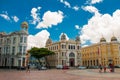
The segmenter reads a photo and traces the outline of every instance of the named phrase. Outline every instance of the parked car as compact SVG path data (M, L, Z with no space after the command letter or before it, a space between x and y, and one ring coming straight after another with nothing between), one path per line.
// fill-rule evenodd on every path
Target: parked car
M64 67L62 65L58 65L57 64L56 69L62 69Z
M26 67L20 66L19 67L18 65L17 70L26 70Z
M89 66L88 69L98 69L100 67L96 66Z
M41 67L41 70L46 70L48 68L46 67Z
M47 68L43 66L42 67L38 67L38 70L47 70Z
M86 67L84 66L79 66L78 69L86 69Z
M113 66L116 68L120 68L120 65L115 65L117 66Z
M69 69L69 67L65 65L65 67L64 65L62 69Z

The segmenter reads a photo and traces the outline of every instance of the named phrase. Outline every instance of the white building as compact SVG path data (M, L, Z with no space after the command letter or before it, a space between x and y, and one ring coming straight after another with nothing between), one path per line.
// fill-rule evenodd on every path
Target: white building
M14 68L20 66L24 66L26 65L25 60L26 55L25 57L27 47L27 43L28 31L28 24L27 22L23 22L21 25L21 30L19 31L13 32L9 34L3 33L5 32L0 32L0 67L7 68Z
M58 65L63 65L64 67L64 65L72 67L80 65L82 65L81 57L80 48L81 50L80 42L80 38L77 36L75 40L67 40L67 38L65 34L63 33L61 36L60 41L56 42L51 42L53 41L49 38L46 43L46 48L48 48L50 50L55 52L55 55L51 56L48 57L49 65L54 67Z

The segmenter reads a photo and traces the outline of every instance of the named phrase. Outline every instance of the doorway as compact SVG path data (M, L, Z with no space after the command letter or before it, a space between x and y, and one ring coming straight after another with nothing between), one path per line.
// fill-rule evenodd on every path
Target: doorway
M70 66L73 67L75 66L75 62L74 58L70 58L69 62L70 60Z
M75 65L75 55L72 51L69 55L69 65L70 67L74 67Z

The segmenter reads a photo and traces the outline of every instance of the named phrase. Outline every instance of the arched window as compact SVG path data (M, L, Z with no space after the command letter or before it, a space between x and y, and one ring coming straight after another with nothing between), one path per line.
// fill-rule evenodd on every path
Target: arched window
M69 57L75 57L75 55L72 51L69 55Z

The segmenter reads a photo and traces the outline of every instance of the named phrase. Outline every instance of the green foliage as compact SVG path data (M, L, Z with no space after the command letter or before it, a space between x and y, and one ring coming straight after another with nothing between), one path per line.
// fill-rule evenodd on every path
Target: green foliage
M51 51L46 48L41 48L33 47L30 51L29 49L29 53L32 54L30 55L38 59L43 58L41 57L46 57L46 56L55 54L55 53Z

